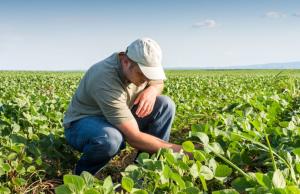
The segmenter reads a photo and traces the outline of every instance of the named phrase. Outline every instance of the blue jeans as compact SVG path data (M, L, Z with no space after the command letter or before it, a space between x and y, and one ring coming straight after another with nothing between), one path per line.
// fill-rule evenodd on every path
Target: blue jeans
M65 130L65 137L68 143L75 149L83 153L75 168L75 174L79 175L83 171L87 171L94 174L103 167L116 155L123 149L126 147L124 136L119 130L108 122L105 117L97 116L90 116L78 120L71 123L71 126ZM135 113L137 106L134 106L131 110L139 126L140 131L150 134L166 141L170 140L169 139L171 127L175 114L175 104L168 96L158 96L151 114L143 118L137 117Z

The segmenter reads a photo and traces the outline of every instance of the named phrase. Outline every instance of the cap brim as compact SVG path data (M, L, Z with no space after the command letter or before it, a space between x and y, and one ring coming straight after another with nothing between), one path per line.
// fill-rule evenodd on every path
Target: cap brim
M153 80L166 80L166 77L163 69L162 66L152 67L147 67L142 65L138 63L139 66L142 72L148 79Z

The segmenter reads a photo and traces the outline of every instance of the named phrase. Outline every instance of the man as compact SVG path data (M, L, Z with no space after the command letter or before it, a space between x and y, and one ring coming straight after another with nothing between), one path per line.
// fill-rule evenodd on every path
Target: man
M117 154L125 147L125 141L138 150L153 153L157 151L161 148L170 148L177 152L181 150L181 146L179 145L168 143L171 127L175 113L175 106L173 101L169 97L160 95L163 89L163 82L166 78L161 64L162 56L161 49L157 42L149 38L142 38L135 41L128 46L126 52L114 53L109 57L95 64L86 72L79 85L72 99L64 118L65 136L68 143L74 148L83 153L75 168L75 174L79 174L83 171L87 171L94 174L103 167Z

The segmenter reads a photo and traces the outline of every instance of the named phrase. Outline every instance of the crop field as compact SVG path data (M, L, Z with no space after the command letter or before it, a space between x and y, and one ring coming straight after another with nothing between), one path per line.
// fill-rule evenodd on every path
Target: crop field
M137 163L133 163L131 158L136 151L128 146L119 156L114 158L100 174L98 179L85 172L78 176L72 175L72 171L80 154L65 143L62 121L63 115L82 76L83 72L18 72L0 71L0 193L57 193L61 194L76 193L88 194L131 193L143 194L150 193L193 193L233 194L238 193L300 193L300 70L274 70L174 71L168 70L163 94L171 97L176 105L176 117L172 127L171 142L181 144L186 152L191 152L193 157L180 153L174 153L170 150L164 149L153 155L143 153L139 155Z

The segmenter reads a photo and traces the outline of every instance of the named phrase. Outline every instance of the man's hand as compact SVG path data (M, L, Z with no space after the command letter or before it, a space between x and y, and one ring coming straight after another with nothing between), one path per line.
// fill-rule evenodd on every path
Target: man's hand
M135 105L138 104L138 109L137 107L136 114L137 116L142 118L148 115L152 112L155 102L157 95L159 95L159 93L156 87L154 86L149 86L141 92L135 100L134 103Z

